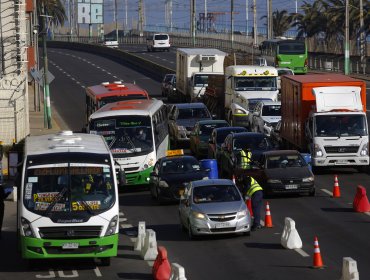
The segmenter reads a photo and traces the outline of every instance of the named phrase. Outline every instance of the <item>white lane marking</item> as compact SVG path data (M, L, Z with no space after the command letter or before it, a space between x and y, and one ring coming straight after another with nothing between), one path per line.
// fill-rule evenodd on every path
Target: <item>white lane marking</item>
M95 273L97 277L102 277L102 275L98 267L97 266L94 270Z
M65 271L59 270L58 269L58 274L60 278L75 278L79 276L78 272L76 271L78 270L72 270L72 274L67 275L63 272Z
M321 189L321 191L324 191L322 192L329 194L327 195L333 196L333 193L326 189Z
M123 212L119 212L119 216L124 216L124 213Z
M154 263L154 261L147 261L147 264L150 266L148 267L153 267Z
M127 221L127 218L119 218L119 222L123 222Z
M309 254L308 254L304 251L302 249L298 248L299 249L294 249L294 251L295 251L301 255L303 257L309 257Z
M370 216L370 212L365 212L364 214L368 215L369 216Z

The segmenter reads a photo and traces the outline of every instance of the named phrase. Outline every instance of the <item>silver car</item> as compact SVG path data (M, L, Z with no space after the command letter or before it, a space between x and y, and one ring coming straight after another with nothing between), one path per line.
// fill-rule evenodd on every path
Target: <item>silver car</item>
M243 198L238 189L232 181L228 179L210 179L191 182L186 188L180 200L179 210L180 222L183 229L187 230L190 240L196 236L201 235L208 235L238 233L250 235L251 217Z

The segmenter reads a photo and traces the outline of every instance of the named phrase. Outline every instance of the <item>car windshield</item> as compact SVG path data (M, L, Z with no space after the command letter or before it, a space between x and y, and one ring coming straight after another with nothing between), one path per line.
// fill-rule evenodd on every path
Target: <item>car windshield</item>
M164 174L181 173L192 172L196 172L201 170L199 162L194 158L189 157L186 157L182 158L178 158L168 159L162 163L161 169L161 173Z
M99 164L91 164L80 162L74 163L38 165L27 167L26 171L23 201L24 205L29 211L44 215L52 214L56 212L61 213L68 213L87 212L91 214L104 211L111 207L115 200L115 195L113 178L114 174L109 165Z
M320 115L316 117L316 127L315 136L324 137L330 137L353 136L363 136L367 135L367 128L365 116L361 115L332 115L328 116Z
M221 123L204 124L203 123L200 127L200 134L203 136L210 136L213 130L214 129L219 127L223 127L228 126L228 124L224 122L219 122Z
M208 75L195 75L194 78L194 86L207 86L208 84Z
M262 109L262 115L265 116L281 116L281 105L264 105Z
M211 117L207 109L205 108L180 108L179 111L178 115L178 119L194 119L211 118Z
M240 194L234 185L209 185L205 186L201 186L193 188L193 199L194 203L198 204L207 203L224 202L241 201L241 198Z
M92 120L90 127L90 133L95 134L102 135L106 141L110 149L113 154L119 154L123 157L143 154L147 154L153 150L153 143L151 121L149 116L136 116L133 115L129 116L122 116L101 118Z
M254 77L235 77L235 90L241 91L256 90L266 90L268 91L275 90L277 85L276 81L276 77L258 77L252 76Z
M294 154L290 155L277 155L269 156L267 159L266 164L266 168L269 169L279 168L294 167L300 167L307 166L307 164L303 158L300 154Z
M262 150L260 151L268 150L272 148L272 145L269 139L263 135L258 135L256 136L238 137L234 139L234 150L239 150L243 149L244 150L248 148L248 149L255 150Z

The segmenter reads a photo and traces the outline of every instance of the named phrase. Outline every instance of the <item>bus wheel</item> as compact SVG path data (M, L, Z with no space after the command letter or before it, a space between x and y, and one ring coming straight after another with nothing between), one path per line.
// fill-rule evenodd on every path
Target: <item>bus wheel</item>
M110 257L105 257L107 258L100 258L101 267L102 266L110 266L111 261Z

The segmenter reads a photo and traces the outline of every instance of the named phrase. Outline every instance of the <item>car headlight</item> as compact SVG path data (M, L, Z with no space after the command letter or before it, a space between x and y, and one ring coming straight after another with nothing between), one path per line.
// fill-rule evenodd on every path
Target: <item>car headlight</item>
M154 164L154 160L152 157L150 160L149 158L148 164L149 166L153 166Z
M368 143L365 143L362 148L360 154L362 156L367 156L369 154L368 151Z
M314 180L314 176L309 176L311 177L304 178L303 177L302 182L313 182Z
M314 153L316 156L317 157L322 157L323 155L323 153L319 145L315 144L314 149Z
M165 181L160 181L159 183L159 187L166 188L170 187L169 186L167 182Z
M28 237L35 237L34 233L31 227L30 222L26 219L22 217L21 218L21 225L25 236Z
M105 236L113 235L115 232L117 227L118 221L118 217L117 215L113 217L110 221L108 227L106 231Z
M240 219L246 217L248 215L248 211L246 210L241 210L243 211L239 211L237 214L237 219Z
M247 114L247 112L241 109L236 109L234 112L234 114Z
M194 218L199 219L205 219L206 218L205 214L199 212L193 211L192 214Z
M280 179L269 179L268 178L267 183L282 183Z

